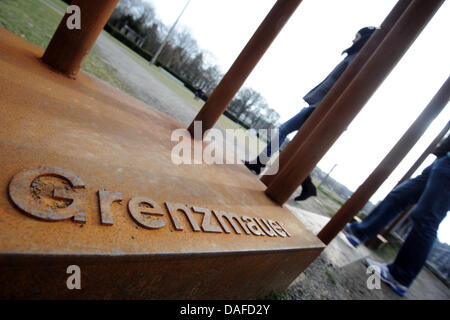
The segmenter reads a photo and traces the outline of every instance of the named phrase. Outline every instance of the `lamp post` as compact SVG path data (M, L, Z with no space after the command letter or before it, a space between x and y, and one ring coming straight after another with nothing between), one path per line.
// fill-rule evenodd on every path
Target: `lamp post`
M180 14L176 20L173 24L168 33L161 44L156 53L152 59L150 63L150 65L155 64L160 54L167 43L173 31L179 20L183 14L189 4L191 0L188 0Z
M335 164L327 174L322 180L318 186L317 188L321 187L321 185L325 183L328 179L328 178L333 170L336 168L337 164Z

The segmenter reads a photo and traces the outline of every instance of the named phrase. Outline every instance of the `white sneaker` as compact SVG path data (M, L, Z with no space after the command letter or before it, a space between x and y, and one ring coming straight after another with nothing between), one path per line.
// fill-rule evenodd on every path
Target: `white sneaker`
M403 285L402 285L396 280L394 278L391 274L388 267L387 268L387 264L377 262L367 257L366 262L367 266L375 267L374 268L375 272L379 271L380 276L381 280L382 280L386 283L399 295L403 297L408 289L409 288Z

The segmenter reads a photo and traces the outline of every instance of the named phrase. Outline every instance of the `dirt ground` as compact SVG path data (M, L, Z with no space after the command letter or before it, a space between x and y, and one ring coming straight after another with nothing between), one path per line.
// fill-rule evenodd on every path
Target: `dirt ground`
M286 299L305 300L384 300L446 300L450 299L450 290L426 268L424 268L404 297L400 297L385 284L381 281L381 288L369 290L366 284L368 277L363 259L346 266L339 268L330 263L322 254L291 285L287 291L282 294L282 298Z
M336 266L328 259L326 253L322 255L302 273L285 292L275 294L268 298L277 299L423 299L450 299L450 289L426 268L424 268L404 298L401 298L383 283L380 289L369 290L366 284L367 280L366 269L363 258L343 266ZM104 55L106 62L114 66L120 79L128 84L137 94L142 101L187 125L194 117L197 111L184 97L160 81L133 58L121 47L116 44L108 37L102 35L95 44ZM294 202L292 198L287 204L328 218L339 208L338 204L319 192L318 196L299 203ZM381 259L374 254L370 254L375 260ZM298 195L300 189L293 196Z

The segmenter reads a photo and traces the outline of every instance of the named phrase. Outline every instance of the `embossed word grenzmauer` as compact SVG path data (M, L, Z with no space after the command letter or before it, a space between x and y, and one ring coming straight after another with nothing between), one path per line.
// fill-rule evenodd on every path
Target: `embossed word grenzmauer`
M23 211L27 214L45 221L57 221L71 219L76 222L87 223L87 190L86 185L79 177L67 170L54 167L41 166L36 168L22 170L13 177L9 185L9 194L12 201ZM132 198L128 201L128 211L132 219L140 226L147 229L159 229L166 226L166 220L162 217L168 214L175 230L183 231L185 227L180 219L179 214L184 214L194 232L222 233L231 234L231 227L236 234L240 234L275 237L290 237L291 235L280 222L262 218L245 216L239 216L234 213L217 210L211 210L194 206L164 202L166 211L155 201L149 198L137 196ZM98 195L101 224L106 225L114 225L111 207L115 201L122 205L123 198L122 193L99 190ZM198 224L194 214L202 214L201 226Z

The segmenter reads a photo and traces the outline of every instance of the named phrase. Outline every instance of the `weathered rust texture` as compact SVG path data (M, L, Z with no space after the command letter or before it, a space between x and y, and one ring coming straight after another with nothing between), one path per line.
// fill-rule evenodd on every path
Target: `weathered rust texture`
M111 15L119 0L73 0L71 5L79 6L81 13L81 29L76 29L70 30L67 26L67 20L72 14L66 13L59 25L42 58L44 62L56 70L72 78L76 77L84 59L88 54L106 23Z
M99 190L98 192L99 198L99 202L101 218L101 223L105 225L112 225L114 224L111 209L111 205L115 202L119 202L123 200L123 195L119 192L115 193L111 193L106 190Z
M54 188L52 192L54 198L72 200L72 203L66 208L60 208L54 205L43 204L43 199L38 195L35 199L32 195L31 189L35 180L45 175L59 177L67 179L73 189L85 189L85 184L80 178L69 171L53 167L42 166L32 169L24 169L14 176L9 185L9 195L14 204L24 212L36 218L51 221L58 221L73 218L74 221L85 223L87 218L85 195L84 190L78 193L73 191L68 192L60 187Z
M261 24L231 67L222 79L198 114L190 125L188 129L194 138L194 125L195 121L201 121L202 125L200 139L202 138L205 131L212 128L222 114L254 68L301 2L301 0L278 0L274 6Z
M217 225L211 225L211 212L210 210L205 208L200 208L196 206L192 207L193 212L197 213L201 213L205 216L203 218L201 227L204 232L212 232L221 233L222 229Z
M272 237L276 236L276 234L274 230L269 226L267 222L263 219L254 218L257 223L261 228L268 236Z
M43 51L0 27L0 93L2 97L2 116L0 120L0 186L6 191L11 178L23 169L42 166L64 168L81 178L86 190L87 223L81 225L69 219L55 222L31 218L14 205L5 191L0 197L0 298L98 298L210 299L229 298L253 298L284 289L315 259L324 246L290 211L275 204L264 193L265 186L242 165L175 165L171 160L171 151L175 144L170 138L173 131L182 127L181 123L82 72L76 81L49 69L39 58ZM229 225L231 233L194 231L184 213L176 212L184 229L177 232L163 203L181 203L189 207L213 209L276 222L290 237L238 233ZM150 219L163 219L167 225L158 229L145 228L131 217L127 205L135 197L151 198L166 212ZM123 194L123 205L113 204L110 208L114 225L102 225L98 190ZM82 290L67 290L68 265L80 265ZM205 213L191 212L196 224L201 227ZM143 218L151 207L141 203L135 207ZM209 225L222 228L212 213ZM60 181L59 177L41 177Z
M157 202L149 198L143 197L135 197L130 200L128 206L130 214L137 223L145 228L152 229L158 229L164 227L166 224L165 220L158 218L154 218L150 215L154 215L162 217L165 213ZM150 207L140 206L144 204Z
M308 139L302 143L290 165L291 170L282 170L266 189L266 194L276 202L282 204L287 200L310 173L323 156L338 138L358 113L390 72L438 9L442 5L443 1L414 0L401 17L354 79L347 87L337 100L335 104L309 135Z
M381 162L377 167L357 190L353 194L336 213L324 228L319 232L318 236L323 242L327 244L332 241L337 234L341 231L364 206L370 198L382 184L421 137L430 124L445 107L449 101L450 95L450 79L449 77L425 109Z
M238 234L242 234L241 229L247 234L251 234L247 227L236 214L229 212L221 211L217 210L213 210L214 215L217 219L225 232L226 233L231 233L231 231L227 224L225 223L225 219L227 220L229 224L233 227L234 231ZM240 227L235 223L238 222Z
M243 216L242 219L244 221L248 223L247 226L251 233L258 236L263 236L264 234L264 233L256 221L252 218L247 216Z
M299 270L304 270L318 255L318 250L307 249L301 250L271 251L197 254L112 256L28 255L0 255L0 298L5 299L164 299L193 299L197 300L226 299L249 299L262 298L272 291L277 292L283 291L299 276ZM75 262L81 268L81 290L67 290L66 285L67 277L66 268Z
M170 217L174 225L175 229L179 231L184 230L183 224L181 223L178 212L179 213L183 213L187 218L194 232L195 231L201 231L200 227L199 226L193 216L192 212L189 207L183 204L174 204L166 202L166 206L169 212Z
M295 158L301 146L308 138L318 124L334 106L334 104L372 55L400 17L405 11L413 0L400 0L394 7L360 52L348 67L328 93L316 108L312 114L302 126L289 144L283 150L280 154L278 160L275 162L279 164L278 174L272 175L265 175L261 177L261 181L267 186L283 172L289 172L294 169L296 165Z

